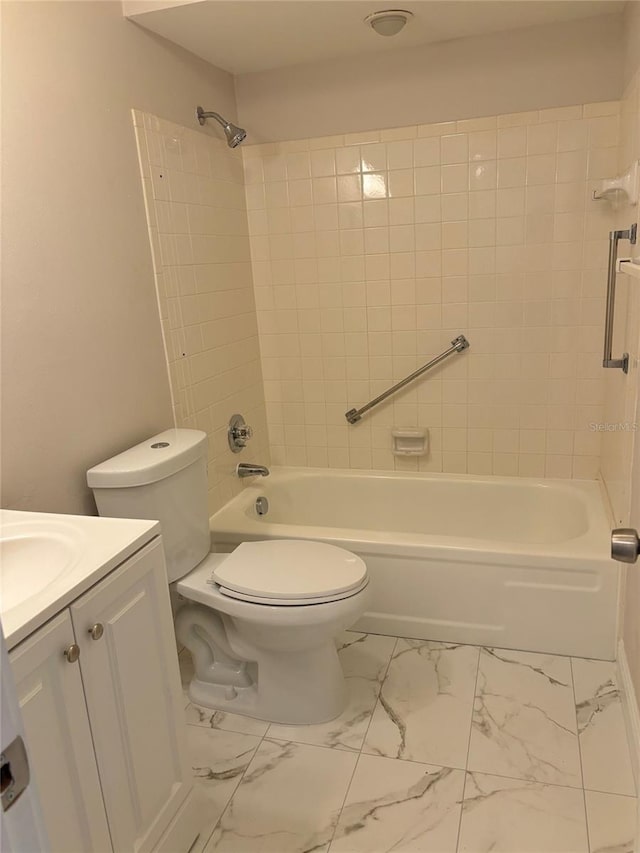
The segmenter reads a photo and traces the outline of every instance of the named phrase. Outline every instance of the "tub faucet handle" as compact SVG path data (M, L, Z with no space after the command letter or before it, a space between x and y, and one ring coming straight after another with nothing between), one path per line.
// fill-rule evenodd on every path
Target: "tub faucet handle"
M228 441L230 448L234 453L238 453L245 447L247 443L253 436L253 429L245 421L242 415L238 414L234 414L229 422L228 431Z
M629 563L635 563L640 553L640 540L637 530L629 528L620 528L612 531L611 542L611 557L618 561Z

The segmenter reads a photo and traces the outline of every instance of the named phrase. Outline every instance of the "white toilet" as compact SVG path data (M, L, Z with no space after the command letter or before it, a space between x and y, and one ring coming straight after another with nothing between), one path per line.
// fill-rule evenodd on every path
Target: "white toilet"
M232 554L211 554L207 504L207 435L201 431L172 428L87 471L87 482L93 490L99 512L102 516L159 519L162 527L169 583L188 602L176 613L176 636L191 652L196 673L189 687L190 698L200 705L280 723L303 724L323 722L339 716L346 703L345 683L333 638L341 631L349 627L365 612L369 591L366 565L357 555L325 543L296 540L275 540L241 543Z

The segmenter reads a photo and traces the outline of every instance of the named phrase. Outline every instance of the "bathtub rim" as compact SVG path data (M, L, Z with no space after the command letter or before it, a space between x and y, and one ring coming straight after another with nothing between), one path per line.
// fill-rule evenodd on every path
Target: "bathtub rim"
M268 493L269 483L260 479L246 484L242 490L210 518L212 546L234 544L243 540L301 538L334 543L351 550L383 554L397 553L399 548L408 555L416 556L428 548L431 557L447 562L457 560L530 566L535 558L553 558L555 567L567 570L576 569L586 562L602 568L603 561L614 568L608 549L612 524L609 502L601 480L579 480L503 477L494 475L452 474L425 472L404 472L354 469L338 469L274 466L271 474L277 482L302 478L327 477L338 479L364 479L421 480L487 483L526 487L549 488L570 493L581 500L586 510L588 525L586 533L572 539L551 543L500 542L496 540L453 537L391 531L380 532L355 528L286 524L251 519L249 511L259 494Z

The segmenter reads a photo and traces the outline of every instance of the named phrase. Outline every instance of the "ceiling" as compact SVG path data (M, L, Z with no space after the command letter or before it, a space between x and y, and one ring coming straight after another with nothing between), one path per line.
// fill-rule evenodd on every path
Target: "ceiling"
M269 69L504 31L536 25L564 22L606 14L620 14L625 4L616 0L123 0L124 13L138 24L178 44L216 66L234 74L263 71ZM387 8L400 8L413 12L414 17L399 35L388 38L379 36L363 23L364 16Z

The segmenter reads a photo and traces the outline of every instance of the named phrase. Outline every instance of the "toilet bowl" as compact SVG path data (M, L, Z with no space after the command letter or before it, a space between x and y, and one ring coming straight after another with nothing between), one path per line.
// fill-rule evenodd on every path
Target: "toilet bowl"
M345 683L334 640L338 633L354 624L366 609L369 596L367 568L361 558L341 548L324 543L293 540L274 540L242 543L230 554L209 554L206 465L206 433L194 430L169 430L91 469L86 476L101 515L134 518L152 518L161 521L167 564L168 579L180 602L175 621L177 639L192 653L195 674L188 688L190 698L199 705L285 724L321 723L339 716L346 703Z
M368 596L366 569L360 558L331 545L285 540L241 544L231 555L211 554L194 570L175 585L176 592L188 601L176 615L176 635L192 653L195 673L189 687L189 697L197 704L288 724L317 723L333 719L343 711L346 701L345 684L335 645L336 634L353 624L365 612ZM225 582L232 583L235 572L226 563L239 565L238 556L259 572L277 561L281 574L290 568L293 579L305 553L308 562L349 568L358 581L351 590L336 590L335 585L316 583L318 596L278 597L263 594L274 590L267 577L256 583L255 598L246 590L229 589L216 581L216 570L225 570ZM304 582L296 588L309 594Z

